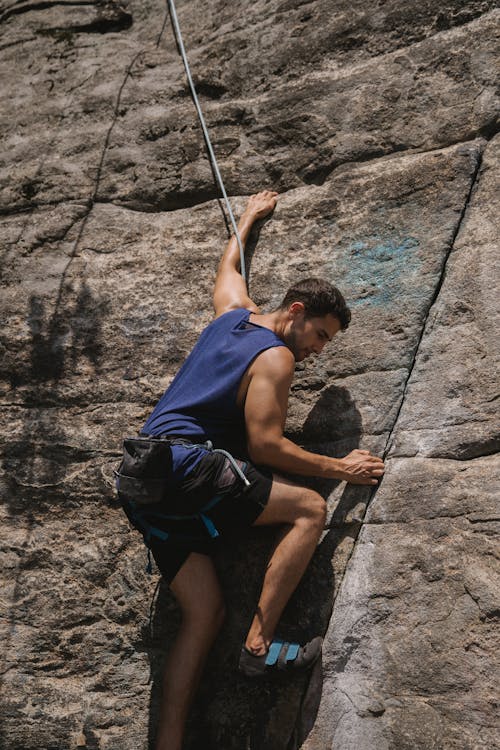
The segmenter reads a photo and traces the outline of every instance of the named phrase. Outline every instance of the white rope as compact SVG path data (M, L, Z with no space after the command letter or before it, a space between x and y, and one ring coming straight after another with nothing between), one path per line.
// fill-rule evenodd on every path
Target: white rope
M228 198L226 192L213 149L192 78L183 42L180 28L177 17L174 0L167 0L179 47L191 91L203 131L204 136L211 160L230 218L232 226L238 245L240 253L241 274L244 280L246 280L246 274L244 256L244 250L230 203Z

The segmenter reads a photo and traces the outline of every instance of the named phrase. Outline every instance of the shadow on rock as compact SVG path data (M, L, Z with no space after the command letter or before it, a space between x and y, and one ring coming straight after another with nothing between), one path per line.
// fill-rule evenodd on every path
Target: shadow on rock
M319 398L305 420L300 435L302 441L313 444L336 443L341 443L341 450L353 450L359 446L362 433L362 425L361 416L347 388L336 386L330 386L322 390Z
M21 582L24 567L29 563L29 547L33 528L40 524L40 516L51 510L55 502L68 502L68 488L65 482L69 464L81 461L84 453L74 446L63 424L57 421L51 408L63 401L57 390L67 365L74 366L81 356L91 361L94 372L98 372L101 353L101 316L106 308L92 297L89 287L82 281L75 301L71 306L62 304L62 294L58 295L55 311L48 315L45 301L35 294L29 301L27 320L31 337L28 360L21 361L22 353L17 361L6 363L15 401L22 402L22 407L16 410L20 423L13 426L13 436L4 442L2 462L4 495L9 515L22 519L26 529L26 540L19 550L20 562L15 574L11 596L7 604L9 625L4 640L5 653L9 653L15 635L17 606L27 594ZM0 744L3 748L4 737L0 727Z
M28 325L30 333L29 359L12 368L9 374L12 385L24 407L18 411L22 425L15 429L13 439L6 444L3 453L3 465L7 488L7 501L12 512L19 512L34 502L46 504L55 500L66 475L68 465L88 458L87 452L75 447L64 425L55 417L51 407L63 406L66 400L59 392L59 385L69 369L73 372L79 360L85 359L90 363L94 375L99 373L102 350L102 318L107 308L106 303L95 299L85 281L81 281L74 304L63 304L63 293L59 294L56 307L52 314L47 313L44 300L35 295L30 298L28 312ZM68 494L62 489L62 497Z

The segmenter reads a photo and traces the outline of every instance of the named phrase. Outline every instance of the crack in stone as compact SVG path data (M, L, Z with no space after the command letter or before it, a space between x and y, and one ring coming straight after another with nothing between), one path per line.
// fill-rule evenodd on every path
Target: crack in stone
M73 6L82 7L93 7L97 9L102 6L97 2L92 2L92 0L42 0L41 2L35 3L16 4L5 10L3 14L0 15L0 23L2 23L12 16L19 15L29 12L43 10L53 7L64 6L75 7Z
M471 184L463 207L457 222L442 264L441 273L421 329L421 332L414 351L413 359L408 371L408 375L405 382L401 399L393 424L388 436L383 454L384 460L392 446L392 438L398 422L406 397L409 382L416 364L421 344L427 328L427 324L432 310L438 298L445 279L447 263L452 251L457 237L459 233L473 194L478 182L484 151L487 145L483 145L479 152L474 172L471 179Z
M338 169L359 164L363 164L396 158L401 155L412 155L432 153L463 144L482 137L489 141L497 134L500 130L496 122L496 114L491 122L467 134L466 139L462 138L458 140L451 140L443 144L438 148L424 149L408 147L403 145L396 147L385 153L381 150L367 153L352 161L338 162L330 169L326 168L322 168L322 174L321 179L315 180L304 180L305 185L311 184L322 186Z
M11 48L20 44L26 44L34 41L38 41L38 37L28 37L30 38L21 39L1 45L0 46L0 51L2 51L6 49Z
M311 185L320 187L324 185L340 170L344 171L347 167L351 167L396 159L401 156L406 156L432 154L467 143L478 138L483 138L489 142L500 130L495 123L491 123L470 133L466 139L452 140L435 148L425 149L400 147L386 153L380 151L368 153L354 160L340 161L330 168L325 167L321 168L321 179L313 179L303 180L303 185L280 188L280 196ZM189 194L169 193L168 202L158 206L153 204L147 207L125 201L121 202L101 197L99 203L112 205L139 213L166 213L193 208L208 202L221 199L214 184L197 190ZM232 193L228 198L246 197L247 193Z
M424 522L433 522L437 520L447 520L464 519L472 524L485 523L494 523L500 521L500 517L484 518L471 518L465 513L459 513L455 514L443 514L431 515L424 517L416 517L408 519L388 520L381 519L379 520L367 520L362 522L364 526L387 526L391 525L395 526L400 525L416 524Z
M429 456L412 454L398 453L390 457L391 459L418 458L425 460L452 460L462 462L467 462L498 455L498 439L494 438L484 438L480 447L482 452L474 452L473 446L462 452L462 455L453 455L446 453L440 453ZM490 450L484 449L488 443L493 443ZM471 420L471 424L477 422L477 420ZM433 433L433 430L428 431Z
M481 424L489 421L489 417L481 418L477 417L474 418L458 420L451 422L444 422L438 427L430 426L432 427L405 427L405 432L411 433L416 432L439 432L443 427L448 428L458 427L471 424ZM485 399L485 403L490 403L498 399L496 396L490 399ZM401 367L394 370L386 370L389 372L393 371L397 372L401 370Z
M91 0L45 0L41 2L35 3L16 4L5 10L3 14L0 15L0 23L2 23L12 16L16 15L20 15L27 12L42 10L52 7L59 6L95 6L95 3L91 2Z
M70 199L62 198L58 200L35 203L31 202L25 206L0 207L0 216L12 216L31 212L35 210L67 204L92 201L92 205L110 205L137 213L152 214L170 213L196 207L212 201L219 201L220 197L215 194L216 188L201 189L191 196L171 194L170 205L159 207L153 205L146 207L124 201L108 200L103 196L97 199L97 185L90 199L80 198ZM281 196L303 189L311 184L320 187L330 180L340 168L343 172L346 167L353 167L379 161L386 161L404 156L422 155L438 153L447 149L467 144L482 136L488 142L500 132L500 128L496 125L491 129L481 128L476 132L472 132L468 138L444 143L438 147L427 149L410 148L398 149L382 155L378 154L369 154L358 159L337 164L328 173L324 180L320 183L306 183L283 188L279 191ZM102 154L96 179L98 185L102 178L102 168L105 154ZM246 197L248 192L229 194L229 200ZM107 139L106 152L109 145L109 136L116 123L116 111ZM145 52L141 51L136 57Z
M83 198L77 199L63 199L38 203L32 202L28 204L20 206L12 206L0 207L0 216L8 217L30 213L38 209L42 209L56 207L62 205L76 205L84 203L88 203L88 198L87 200ZM36 172L32 179L32 180L36 179L41 167L38 167Z
M112 122L107 132L101 152L101 156L97 167L93 190L92 194L88 200L88 206L86 214L81 220L81 224L79 229L68 261L61 275L60 283L53 314L53 318L57 318L64 291L66 276L73 261L77 255L77 251L93 209L101 180L104 162L107 153L112 132L118 119L122 94L136 61L144 54L144 49L136 53L127 67L124 77L119 89L114 109Z
M400 454L389 456L387 461L391 461L402 460L410 458L413 460L428 462L426 461L450 461L462 463L466 462L470 463L492 457L499 456L500 454L498 450L493 450L490 452L486 452L469 458L460 456L436 455L428 456L413 454Z

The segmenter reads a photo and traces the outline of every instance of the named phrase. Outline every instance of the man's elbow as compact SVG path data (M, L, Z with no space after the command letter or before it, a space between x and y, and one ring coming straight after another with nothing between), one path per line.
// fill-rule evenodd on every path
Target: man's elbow
M248 441L248 452L251 462L257 465L272 465L277 452L279 449L278 441L274 440L256 438Z

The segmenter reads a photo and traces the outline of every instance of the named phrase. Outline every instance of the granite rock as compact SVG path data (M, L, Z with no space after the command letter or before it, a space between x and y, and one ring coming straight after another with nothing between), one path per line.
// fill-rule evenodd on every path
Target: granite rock
M187 0L177 9L202 102L233 208L240 213L248 194L266 186L281 191L277 210L251 237L247 257L251 295L270 310L295 278L320 274L342 288L353 311L353 323L319 358L296 367L286 433L309 449L340 455L360 445L387 457L387 474L376 493L332 482L310 482L329 500L329 522L310 567L284 614L282 628L295 638L326 632L323 666L296 682L247 685L233 670L275 533L268 529L229 540L216 559L230 614L213 651L188 728L188 750L407 750L476 750L495 747L495 627L499 612L494 479L498 464L494 382L497 309L492 283L498 238L498 8L489 0L422 2L417 6L394 0L370 6L357 0L259 0L255 3ZM137 431L211 316L211 291L218 259L227 240L224 218L165 9L157 0L68 3L27 1L1 3L0 70L5 106L0 117L4 148L0 164L0 217L2 292L0 395L2 402L2 618L0 747L12 750L144 750L153 746L163 659L178 625L178 611L167 589L145 574L145 550L116 503L112 481L123 435Z

